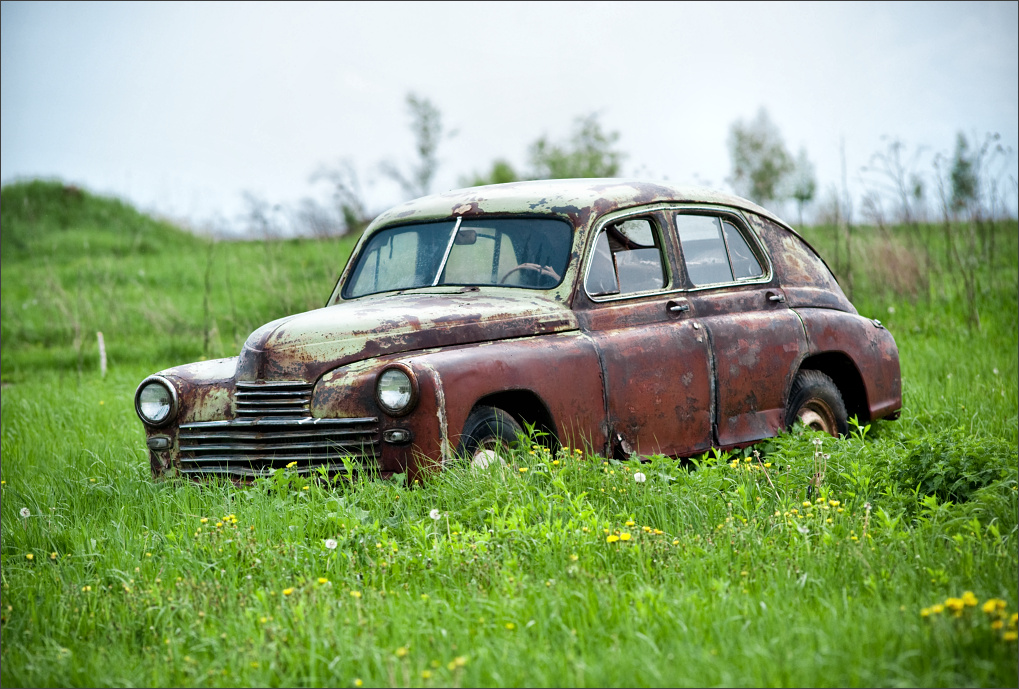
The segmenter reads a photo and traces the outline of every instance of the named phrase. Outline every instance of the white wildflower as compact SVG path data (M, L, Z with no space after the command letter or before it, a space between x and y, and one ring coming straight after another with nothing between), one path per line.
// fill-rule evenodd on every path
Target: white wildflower
M26 507L22 507L24 508L21 508L20 513L21 517L26 518L30 517L31 515L30 509Z
M429 517L433 520L439 520L441 517L441 512L437 509L432 509L429 513Z
M640 472L636 472L633 477L636 483L642 483L646 481L646 477L644 473Z
M324 540L324 544L327 549L332 550L336 549L339 543L335 539L329 538Z

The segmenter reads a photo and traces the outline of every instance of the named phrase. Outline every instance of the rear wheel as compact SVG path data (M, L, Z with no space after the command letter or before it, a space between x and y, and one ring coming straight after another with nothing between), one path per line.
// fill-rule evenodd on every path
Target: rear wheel
M814 370L803 370L798 373L793 384L787 409L786 422L788 428L798 421L811 429L825 432L835 437L848 434L848 415L839 389L826 374Z
M486 468L495 464L504 464L508 449L517 441L518 435L524 431L519 423L508 413L496 407L482 406L472 411L465 423L461 437L458 454L469 462L472 467Z

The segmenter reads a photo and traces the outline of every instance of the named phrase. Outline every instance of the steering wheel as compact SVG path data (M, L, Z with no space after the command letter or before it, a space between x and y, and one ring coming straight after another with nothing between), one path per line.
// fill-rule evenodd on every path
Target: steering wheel
M505 284L508 279L514 274L520 271L527 271L536 273L540 283L540 278L547 277L552 279L552 284L560 282L560 277L550 266L543 266L533 263L523 263L511 269L500 278L499 284Z

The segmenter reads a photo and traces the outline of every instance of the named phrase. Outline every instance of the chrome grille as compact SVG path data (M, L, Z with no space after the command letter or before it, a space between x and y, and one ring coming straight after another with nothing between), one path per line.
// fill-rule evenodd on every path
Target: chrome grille
M264 383L240 382L236 383L235 410L238 417L264 416L275 417L310 417L310 403L314 385L296 381L265 382Z
M189 423L180 427L179 438L181 470L187 474L217 474L241 477L253 477L270 473L273 469L285 467L292 462L297 462L291 470L300 473L317 472L322 466L331 473L347 471L344 458L362 468L375 464L379 442L378 418L304 418L263 418Z

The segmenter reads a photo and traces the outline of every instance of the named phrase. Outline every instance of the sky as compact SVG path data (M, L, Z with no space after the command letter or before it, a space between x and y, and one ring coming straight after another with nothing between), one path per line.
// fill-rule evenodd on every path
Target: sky
M434 192L458 187L466 174L487 170L498 157L526 169L528 146L538 138L567 139L577 118L596 112L604 129L618 132L624 175L730 189L727 139L731 126L765 108L793 155L802 147L816 167L820 201L841 185L844 160L847 189L856 200L881 180L862 169L893 140L901 140L930 187L934 154L951 154L959 131L979 141L992 132L1009 151L997 164L1015 214L1019 117L1019 3L596 3L157 3L1 3L0 180L5 183L32 177L57 178L99 193L114 195L198 229L237 227L250 195L287 209L304 197L329 198L328 185L311 179L318 170L348 164L358 175L368 207L376 213L405 199L400 188L379 171L384 160L407 169L415 160L405 96L412 92L433 102L452 135L442 140Z

